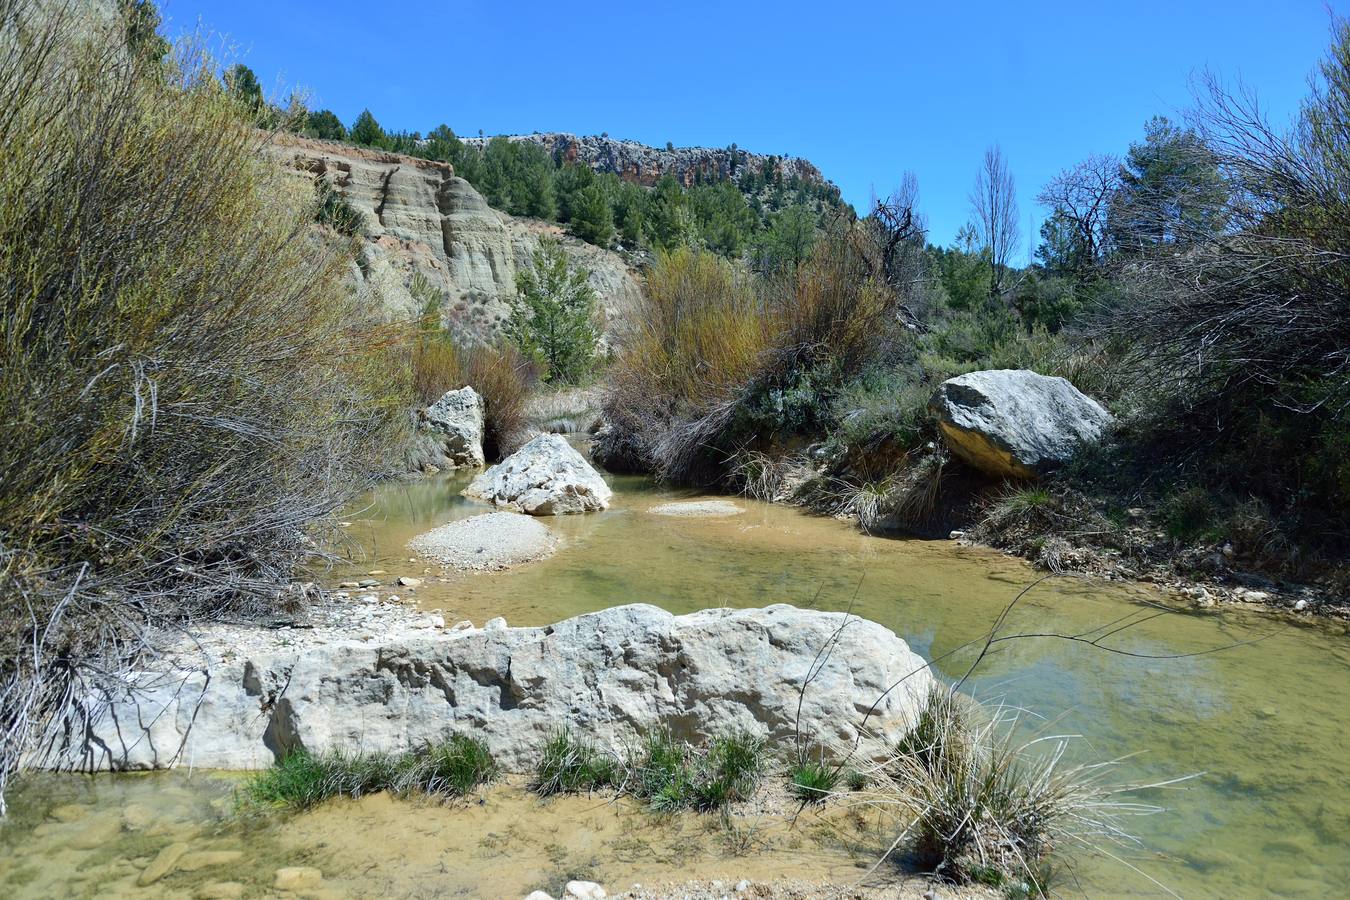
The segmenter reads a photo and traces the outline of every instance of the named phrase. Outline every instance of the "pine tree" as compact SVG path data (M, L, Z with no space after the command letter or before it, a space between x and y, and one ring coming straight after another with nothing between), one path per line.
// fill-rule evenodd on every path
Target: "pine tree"
M369 110L365 108L357 118L351 127L349 135L349 141L364 146L382 146L386 140L386 134Z
M590 186L582 190L574 200L571 225L573 233L589 243L602 247L608 247L614 238L614 226L613 211L608 198L600 184L594 181Z
M585 377L593 368L599 334L596 324L596 297L588 282L589 273L584 268L572 267L560 242L544 239L534 254L532 266L521 269L517 275L518 298L507 326L508 334L524 353L533 357L546 367L545 379L555 383L574 383Z

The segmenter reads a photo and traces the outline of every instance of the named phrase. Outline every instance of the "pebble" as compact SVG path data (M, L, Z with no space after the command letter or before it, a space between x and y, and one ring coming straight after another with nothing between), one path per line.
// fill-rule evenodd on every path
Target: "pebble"
M401 586L414 588L420 586L422 582L418 578L406 576L401 576L396 582Z
M1308 607L1309 603L1307 599L1304 598L1297 601L1294 606L1294 610L1300 612L1306 610Z
M449 630L452 632L459 632L473 630L475 625L469 620L462 620L453 625Z
M371 594L366 595L363 595L357 598L358 602L369 604L378 603L378 596Z
M750 889L751 883L746 879L742 879L735 884L734 891L737 893L744 893Z
M359 582L353 581L345 581L338 584L338 588L341 590L350 590L359 588L361 586Z
M949 533L949 540L960 540L966 538L966 532L961 530L954 530Z
M535 890L525 897L524 900L555 900L552 896L543 891Z
M376 570L372 570L366 573L369 576L381 576L387 574L387 570L377 569Z
M506 629L508 627L506 619L503 617L496 617L487 621L483 629L487 631Z
M608 896L600 884L594 882L574 880L567 883L565 887L563 897L568 898L577 898L577 900L602 900Z
M364 579L359 582L357 586L361 588L367 588L377 586L380 584L379 579Z
M445 627L445 620L443 616L437 615L433 615L428 618L433 628L442 629Z

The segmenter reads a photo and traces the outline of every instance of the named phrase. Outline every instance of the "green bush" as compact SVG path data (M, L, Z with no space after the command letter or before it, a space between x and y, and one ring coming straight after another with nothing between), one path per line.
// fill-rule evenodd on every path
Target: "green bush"
M595 294L588 282L589 273L584 269L573 265L559 241L543 240L533 256L532 265L517 272L518 294L507 329L509 336L526 356L534 357L544 368L544 378L553 383L574 384L584 379L594 368L600 332Z
M841 768L827 763L820 757L815 759L803 758L797 761L788 771L791 793L803 802L822 803L834 792L844 774Z

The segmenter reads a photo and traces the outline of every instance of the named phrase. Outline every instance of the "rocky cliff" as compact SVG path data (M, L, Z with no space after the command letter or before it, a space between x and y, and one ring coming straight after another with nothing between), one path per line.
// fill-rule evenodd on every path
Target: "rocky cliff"
M605 315L605 333L611 343L620 343L640 299L639 278L617 254L574 240L547 223L518 219L492 209L470 183L456 176L450 164L281 134L267 151L302 178L324 177L367 219L360 262L352 273L360 291L392 318L417 316L429 300L438 300L447 324L460 333L482 339L496 332L509 314L517 270L529 262L543 235L560 238L572 259L587 269Z
M631 140L617 140L603 136L578 136L567 133L537 133L507 136L506 140L539 143L559 161L585 164L598 172L613 173L626 180L649 186L654 185L663 175L672 174L686 187L700 181L712 181L739 177L743 171L762 172L767 163L770 171L785 179L796 177L808 182L825 183L824 178L817 167L805 159L785 156L771 156L726 148L689 147L658 149ZM482 147L487 139L470 138L463 141L470 146Z

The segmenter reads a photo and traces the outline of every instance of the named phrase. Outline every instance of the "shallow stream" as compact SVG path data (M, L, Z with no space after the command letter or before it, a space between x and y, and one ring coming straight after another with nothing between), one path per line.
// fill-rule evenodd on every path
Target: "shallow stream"
M1119 632L1107 642L1117 653L1052 636L1004 642L966 685L981 697L1006 701L1046 717L1050 733L1079 734L1076 755L1085 761L1126 757L1113 780L1137 783L1199 775L1171 789L1148 791L1136 798L1168 809L1124 823L1143 840L1141 848L1110 848L1114 857L1070 852L1074 867L1060 891L1091 896L1167 896L1161 886L1187 897L1344 896L1350 881L1350 710L1350 646L1343 624L1307 625L1244 610L1178 610ZM231 780L211 774L40 779L16 795L14 819L0 830L0 880L19 896L104 895L121 884L134 885L139 863L175 839L244 855L173 875L149 889L185 893L208 882L239 882L251 896L283 865L317 865L343 895L521 896L524 888L549 885L572 867L619 885L684 877L843 877L857 869L874 841L865 839L858 857L807 828L730 853L723 835L694 818L659 820L625 807L581 800L541 805L511 788L490 792L485 805L456 810L377 798L330 805L285 823L241 829L229 819ZM458 496L462 478L386 486L351 513L351 561L327 576L333 582L374 570L422 578L414 600L451 621L505 616L511 625L541 624L620 603L649 602L679 613L712 606L755 606L781 602L853 611L896 630L946 678L960 678L973 656L957 649L986 633L1004 605L1039 575L1017 559L947 541L894 540L864 536L847 524L784 507L739 500L745 514L711 519L662 517L646 512L657 503L689 496L633 478L611 478L616 502L606 513L547 520L563 539L556 556L506 572L440 578L410 560L405 541L439 524L485 511ZM1153 588L1056 577L1036 585L1014 611L1004 631L1082 634L1165 601ZM1219 652L1201 651L1257 640Z

